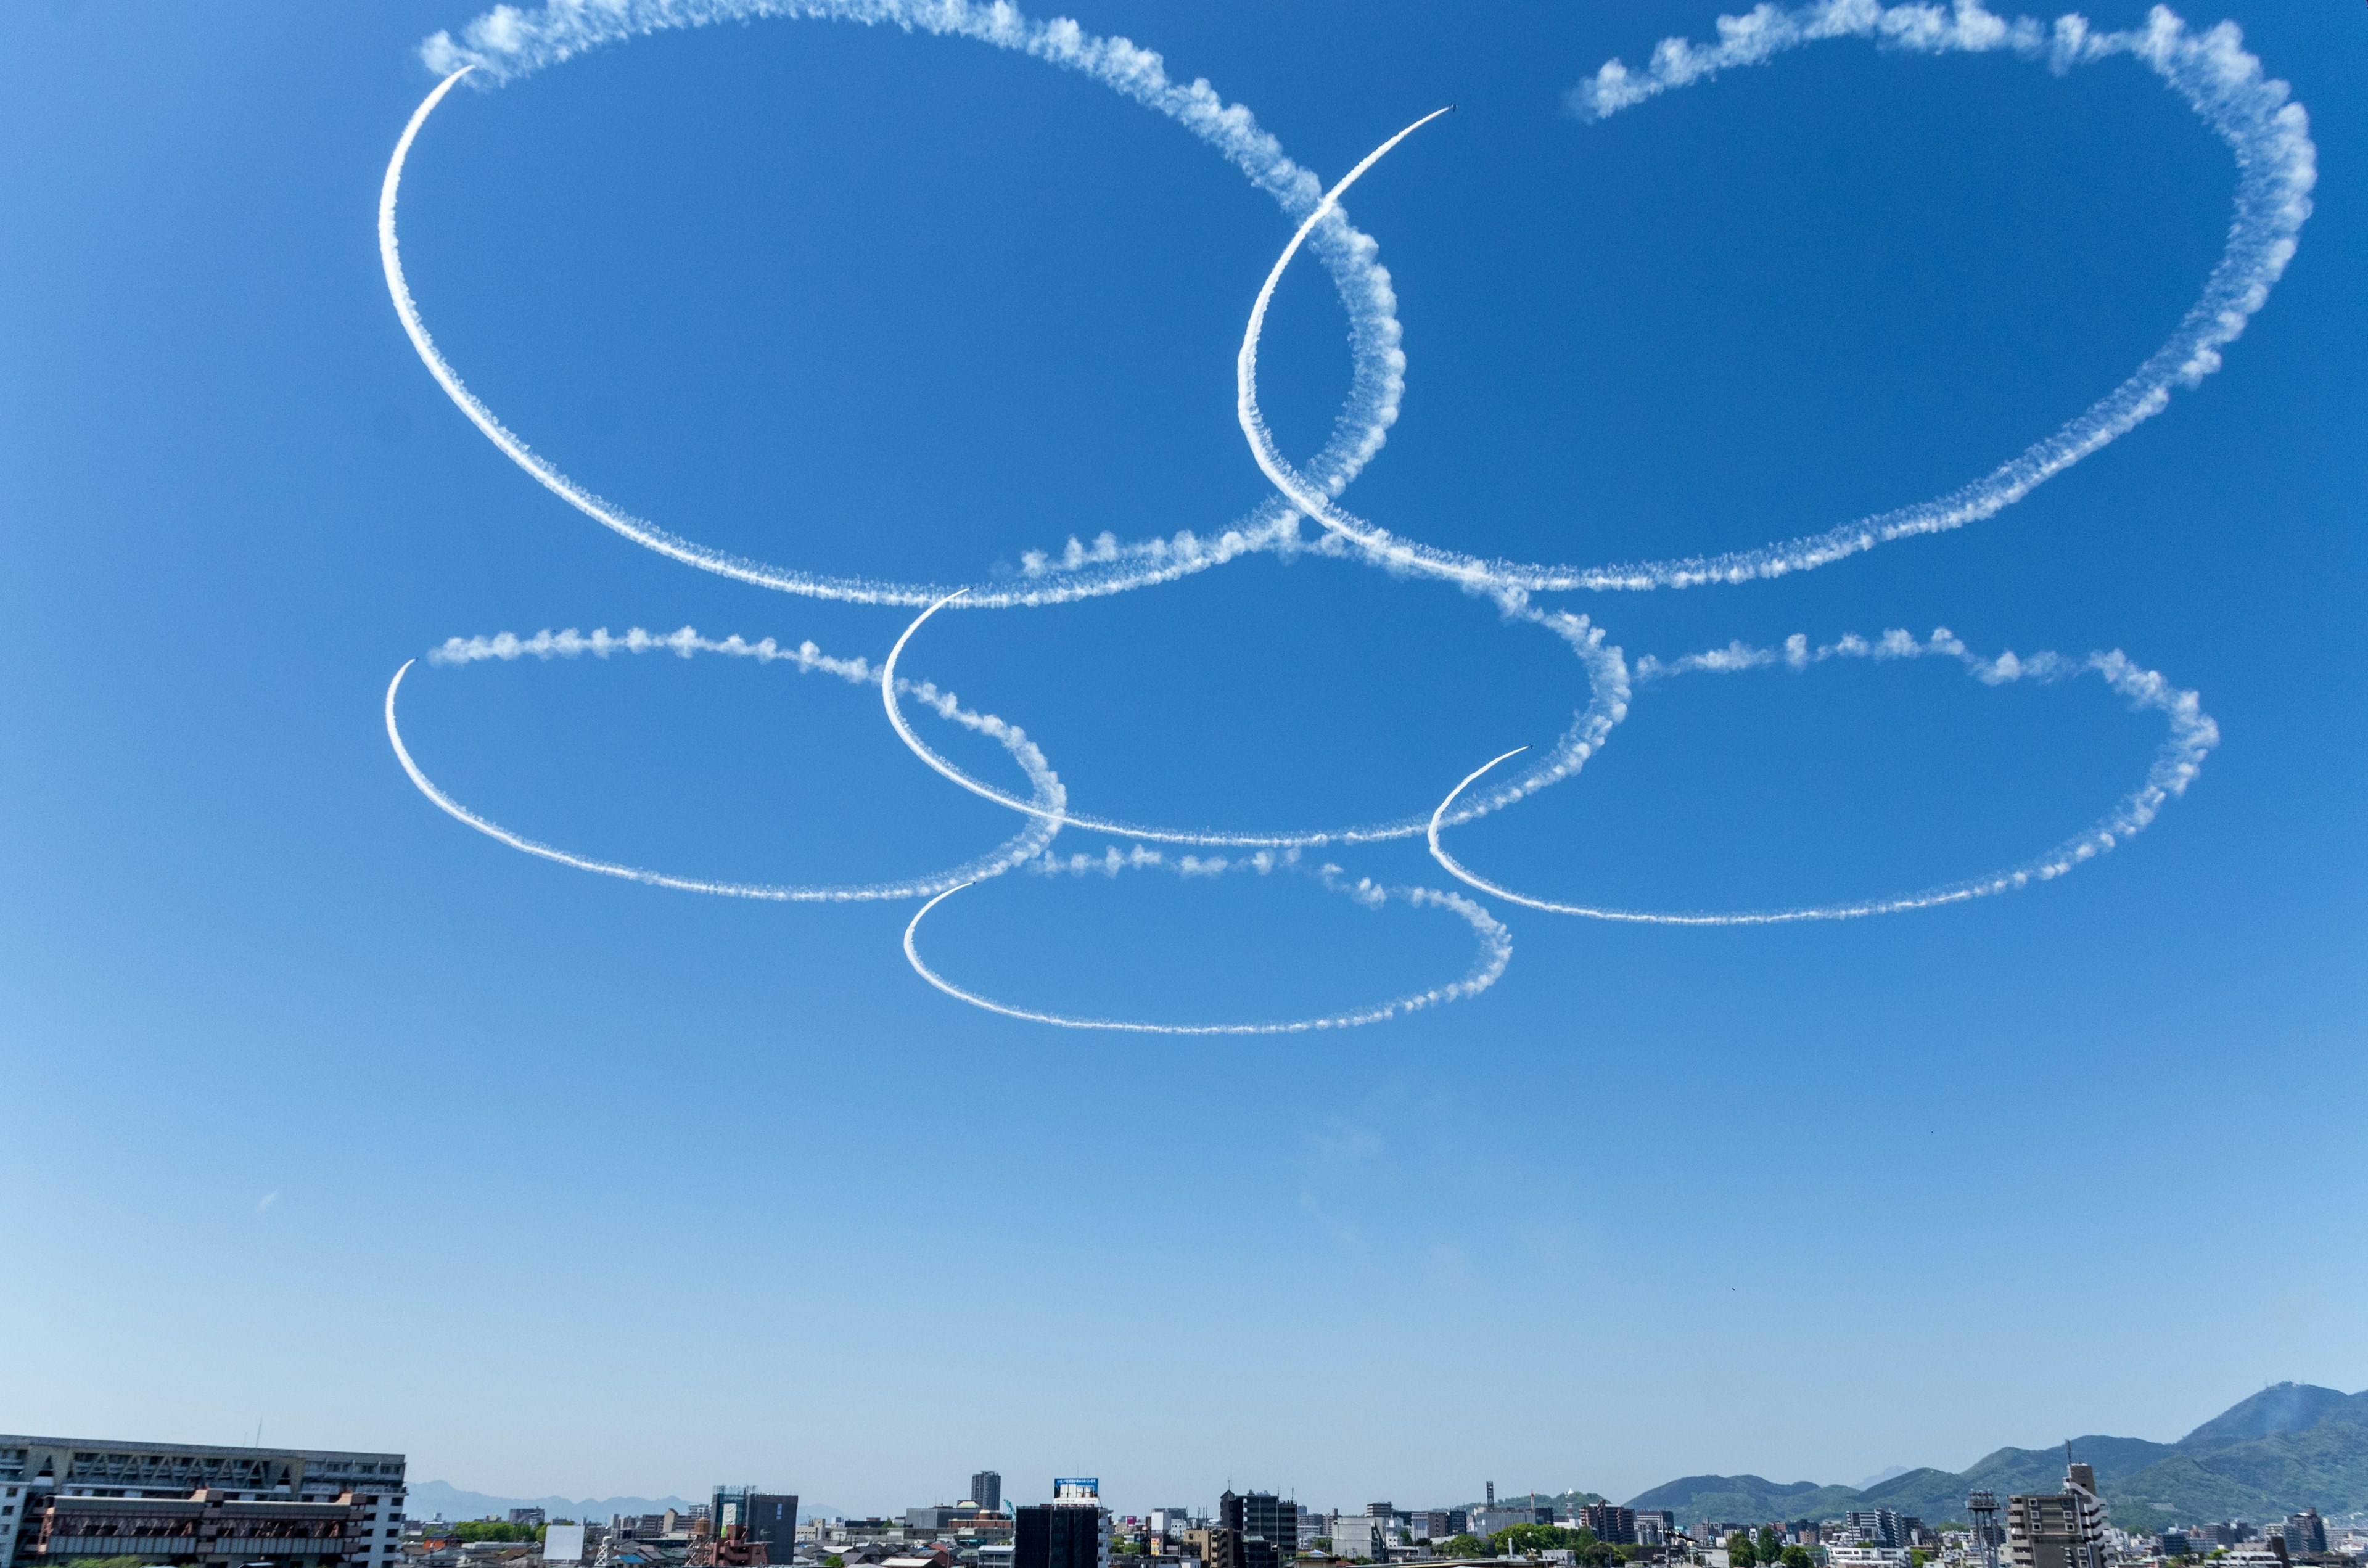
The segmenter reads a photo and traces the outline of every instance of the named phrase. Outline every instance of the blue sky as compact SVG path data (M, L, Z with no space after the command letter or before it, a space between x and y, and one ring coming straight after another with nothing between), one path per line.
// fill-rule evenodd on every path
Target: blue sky
M0 1410L20 1429L403 1449L420 1474L499 1494L666 1492L749 1477L859 1510L944 1498L986 1464L1024 1501L1082 1471L1129 1509L1269 1485L1322 1505L1577 1484L1623 1496L1686 1471L1840 1480L2091 1430L2169 1438L2271 1379L2368 1385L2368 1262L2352 1147L2362 1088L2361 706L2363 35L2351 6L2225 6L2309 112L2321 175L2296 259L2216 376L1997 518L1771 583L1541 601L1592 615L1629 657L1947 626L1978 653L2115 650L2200 693L2224 735L2197 784L2135 842L2043 889L1885 920L1741 930L1610 927L1494 903L1515 957L1487 994L1383 1026L1277 1040L1073 1034L968 1010L920 983L897 945L914 904L761 907L599 880L510 852L436 812L395 766L379 716L388 676L451 635L685 625L879 658L910 612L786 597L686 570L600 529L529 482L437 392L390 309L371 231L384 159L432 77L413 51L466 6L147 8L58 0L12 10L0 241L0 501L14 654L0 697L7 798L0 1019L14 1238L0 1293ZM1402 418L1345 504L1401 535L1470 552L1582 562L1748 548L1929 497L1975 477L2103 395L2170 332L2220 252L2235 176L2229 152L2146 71L1820 45L1582 124L1562 95L1608 59L1713 31L1715 6L1091 6L1071 13L1212 81L1327 182L1417 114L1458 103L1366 177L1348 204L1393 278L1408 361ZM1087 79L971 42L815 21L664 34L448 101L419 141L403 198L404 261L438 342L502 417L587 485L712 546L824 572L968 581L1076 535L1210 531L1270 498L1233 415L1241 324L1292 222L1202 142ZM1080 811L1246 831L1419 813L1498 750L1551 742L1587 691L1566 647L1450 586L1305 554L1068 607L939 616L907 661L1040 741ZM1721 909L1872 897L2006 866L2079 830L2142 778L2163 726L2090 681L1986 687L1942 663L1837 663L1652 685L1583 775L1454 836L1475 869L1547 897ZM414 669L404 720L421 765L475 810L571 849L710 878L848 881L917 875L983 852L1018 822L920 768L859 687L742 664L654 657ZM1175 1021L1295 1017L1453 980L1472 960L1467 928L1437 910L1365 911L1304 879L1007 876L932 915L928 956L951 978L1026 1006ZM1265 409L1286 452L1313 451L1348 388L1342 312L1319 269L1285 278L1260 358ZM1340 854L1349 875L1448 886L1417 840ZM929 732L1008 784L993 748Z

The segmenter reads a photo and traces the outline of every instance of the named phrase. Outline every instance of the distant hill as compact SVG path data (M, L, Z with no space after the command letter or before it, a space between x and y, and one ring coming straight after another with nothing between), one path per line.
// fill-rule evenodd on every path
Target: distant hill
M2283 1383L2249 1397L2170 1445L2129 1437L2092 1436L2072 1439L2073 1458L2094 1466L2116 1523L2139 1529L2238 1517L2260 1520L2314 1506L2326 1515L2368 1507L2368 1392L2353 1394L2311 1385ZM1962 1518L1966 1492L1984 1488L2004 1494L2054 1490L2061 1482L2065 1456L2060 1445L2043 1449L2000 1449L1959 1473L1928 1468L1904 1471L1863 1489L1804 1482L1775 1483L1755 1475L1683 1477L1634 1498L1631 1506L1672 1509L1683 1523L1831 1517L1850 1508L1892 1508L1935 1524Z
M652 1498L626 1496L574 1500L555 1495L529 1498L498 1496L458 1489L440 1480L410 1483L406 1490L404 1512L412 1518L441 1518L453 1521L507 1515L512 1508L541 1507L551 1517L604 1523L613 1515L662 1513L668 1507L688 1510L690 1503L678 1497Z

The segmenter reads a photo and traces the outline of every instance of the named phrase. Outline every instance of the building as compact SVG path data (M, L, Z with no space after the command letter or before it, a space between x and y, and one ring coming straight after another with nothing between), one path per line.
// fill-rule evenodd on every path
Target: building
M1443 1541L1461 1532L1461 1524L1454 1520L1449 1510L1417 1510L1402 1517L1411 1539L1417 1541Z
M2016 1494L2008 1499L2006 1528L2013 1568L2109 1568L2111 1554L2106 1540L2107 1509L2098 1495L2091 1466L2069 1462L2063 1491L2050 1494Z
M1212 1526L1199 1526L1181 1531L1178 1538L1182 1549L1189 1554L1198 1557L1204 1568L1240 1568L1240 1539L1237 1531Z
M1555 1522L1552 1506L1489 1506L1471 1516L1470 1531L1476 1536L1488 1537L1514 1525L1542 1524L1550 1526Z
M399 1562L406 1460L401 1454L137 1443L0 1434L0 1568L85 1556L139 1555L157 1562L204 1564L270 1563L292 1568L382 1568Z
M1236 1494L1229 1490L1221 1495L1218 1525L1224 1530L1233 1532L1235 1560L1224 1568L1279 1568L1295 1556L1298 1546L1298 1505L1270 1493ZM1380 1522L1385 1530L1390 1522L1386 1516ZM1335 1551L1341 1551L1336 1539Z
M1110 1516L1099 1504L1097 1478L1055 1478L1053 1503L1015 1508L1013 1568L1110 1568L1111 1551Z
M742 1521L750 1543L767 1547L768 1562L780 1565L791 1562L797 1535L799 1499L797 1495L748 1491L742 1496Z
M2325 1553L2328 1549L2324 1522L2315 1508L2307 1508L2302 1512L2289 1516L2279 1528L2290 1557L2310 1553Z
M1901 1516L1890 1509L1848 1511L1843 1515L1844 1539L1846 1543L1897 1550L1908 1545Z
M1599 1540L1614 1545L1634 1545L1639 1543L1637 1514L1634 1510L1606 1503L1586 1505L1577 1510L1576 1522L1578 1526L1591 1531Z
M1376 1517L1369 1514L1361 1516L1340 1516L1332 1522L1332 1549L1335 1555L1353 1559L1361 1558L1376 1562L1386 1562L1395 1533L1394 1520L1387 1516Z
M985 1512L999 1512L1002 1505L1002 1479L998 1471L984 1470L972 1475L968 1500Z
M1911 1568L1912 1553L1908 1549L1865 1545L1842 1545L1825 1548L1826 1568Z
M541 1527L547 1523L547 1514L545 1509L539 1507L510 1508L507 1513L507 1522L512 1525L531 1528Z

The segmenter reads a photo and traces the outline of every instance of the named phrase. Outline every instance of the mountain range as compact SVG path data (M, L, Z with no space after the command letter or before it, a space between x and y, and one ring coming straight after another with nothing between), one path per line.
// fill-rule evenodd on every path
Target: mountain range
M2093 1435L2071 1439L2072 1458L2093 1466L2115 1523L2138 1531L2237 1517L2259 1521L2312 1506L2328 1516L2368 1507L2368 1392L2348 1395L2333 1389L2287 1382L2250 1396L2173 1443ZM1696 1475L1668 1483L1632 1499L1632 1507L1674 1510L1681 1525L1698 1520L1743 1521L1833 1517L1849 1509L1888 1508L1934 1523L1964 1519L1966 1493L1984 1488L2000 1494L2056 1491L2064 1474L2065 1454L2061 1446L2035 1449L2003 1447L1958 1473L1932 1468L1909 1469L1863 1488L1802 1482L1777 1484L1756 1475Z

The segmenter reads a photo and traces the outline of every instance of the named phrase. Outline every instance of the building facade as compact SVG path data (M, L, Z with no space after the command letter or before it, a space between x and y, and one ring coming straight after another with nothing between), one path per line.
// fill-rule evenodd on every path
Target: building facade
M2110 1568L2112 1554L2106 1537L2107 1509L2097 1494L2092 1467L2085 1464L2068 1464L2063 1491L2050 1494L2016 1494L2008 1499L2006 1529L2013 1568Z
M1221 1495L1218 1525L1235 1534L1236 1559L1232 1568L1279 1568L1295 1556L1298 1547L1299 1506L1270 1493L1235 1494L1229 1490Z
M1638 1545L1637 1514L1634 1510L1606 1503L1584 1505L1577 1510L1577 1524L1593 1533L1599 1540L1614 1545Z
M998 1471L984 1470L972 1475L968 1499L983 1510L989 1512L1000 1512L1002 1501L1002 1479Z
M2290 1556L2326 1552L2328 1549L2324 1521L2315 1508L2307 1508L2302 1512L2289 1516L2278 1528Z
M1335 1555L1353 1559L1362 1558L1375 1562L1386 1562L1395 1523L1388 1516L1375 1517L1369 1514L1360 1516L1339 1515L1332 1523L1332 1550Z
M1097 1479L1056 1477L1053 1503L1015 1508L1013 1568L1110 1568L1111 1551L1110 1515L1100 1506Z
M793 1553L797 1534L799 1500L798 1495L751 1492L742 1499L748 1540L768 1547L769 1563L788 1564Z
M0 1435L0 1568L88 1557L138 1555L155 1562L200 1565L274 1564L274 1568L384 1568L399 1560L406 1460L399 1454L157 1444Z

